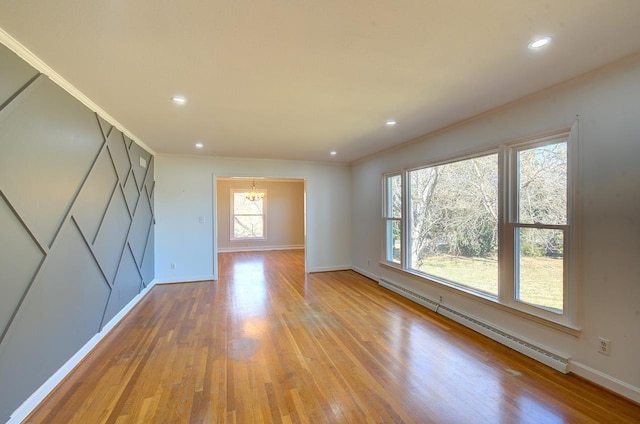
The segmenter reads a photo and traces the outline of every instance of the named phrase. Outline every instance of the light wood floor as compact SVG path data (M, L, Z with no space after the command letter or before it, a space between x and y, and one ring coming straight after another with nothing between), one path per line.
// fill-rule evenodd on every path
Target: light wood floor
M640 407L574 377L550 369L384 289L372 281L350 271L304 275L302 251L220 254L220 281L156 286L26 422L32 423L260 423L264 422L301 423L621 423L640 422Z

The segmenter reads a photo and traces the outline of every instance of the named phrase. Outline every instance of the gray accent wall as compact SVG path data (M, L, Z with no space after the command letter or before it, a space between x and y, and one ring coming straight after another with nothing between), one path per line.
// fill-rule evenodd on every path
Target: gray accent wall
M154 159L152 155L6 48L0 45L0 422L7 421L11 413L19 406L154 279ZM141 157L147 164L141 167Z

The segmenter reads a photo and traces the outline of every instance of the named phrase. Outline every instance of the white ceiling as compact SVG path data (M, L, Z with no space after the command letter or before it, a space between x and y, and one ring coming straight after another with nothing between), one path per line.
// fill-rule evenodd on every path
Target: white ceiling
M350 162L423 135L634 53L640 51L640 0L255 0L133 0L0 0L0 26L158 153L189 154ZM526 45L538 35L550 35L554 41L544 51L529 51ZM172 95L184 95L189 101L181 107L169 101ZM389 129L384 122L393 117L398 125ZM203 150L193 148L196 141L206 144ZM334 149L339 153L333 158L328 153Z

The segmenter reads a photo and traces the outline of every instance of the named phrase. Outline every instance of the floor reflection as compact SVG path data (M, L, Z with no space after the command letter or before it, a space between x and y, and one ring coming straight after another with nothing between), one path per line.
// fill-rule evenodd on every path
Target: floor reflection
M265 266L263 258L257 257L250 260L239 262L233 263L232 270L232 277L235 282L239 282L248 281L252 280L259 275L264 282L264 270Z
M561 424L565 423L564 418L553 411L546 405L528 396L524 395L517 398L517 403L520 413L520 417L519 424L539 423L552 424Z
M261 363L268 368L270 384L304 394L305 403L300 409L330 411L336 422L363 422L348 419L359 414L384 414L392 409L408 415L377 420L383 422L518 423L562 423L577 422L575 413L559 407L554 394L546 393L544 385L525 361L485 338L379 290L375 284L347 272L303 274L302 255L273 253L269 254L239 254L225 258L224 277L229 309L225 318L226 348L230 359L255 365Z
M266 313L267 307L267 283L264 260L261 255L246 261L241 261L233 263L230 281L233 285L231 292L235 315L241 314L246 317L262 316Z

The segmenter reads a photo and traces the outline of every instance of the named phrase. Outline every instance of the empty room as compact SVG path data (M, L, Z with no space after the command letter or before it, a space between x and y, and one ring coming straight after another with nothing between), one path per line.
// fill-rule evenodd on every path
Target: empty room
M640 423L640 2L635 0L489 1L256 1L160 2L0 0L0 423Z

